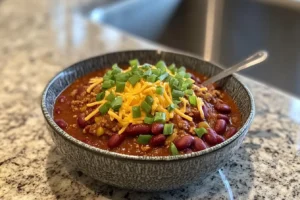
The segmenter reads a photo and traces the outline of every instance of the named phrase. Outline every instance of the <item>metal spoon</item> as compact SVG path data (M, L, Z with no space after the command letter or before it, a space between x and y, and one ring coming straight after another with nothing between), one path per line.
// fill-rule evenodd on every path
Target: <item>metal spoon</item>
M224 70L218 74L211 77L202 83L203 85L207 85L211 84L232 74L241 70L245 69L262 62L267 59L268 55L267 51L259 51L257 52L246 59L235 65L229 68Z

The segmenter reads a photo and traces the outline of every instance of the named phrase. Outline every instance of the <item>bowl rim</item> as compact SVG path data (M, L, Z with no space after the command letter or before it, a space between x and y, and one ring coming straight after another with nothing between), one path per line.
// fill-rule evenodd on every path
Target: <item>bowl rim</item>
M107 53L95 56L79 61L60 71L48 82L42 94L41 103L41 107L43 115L46 121L55 133L58 133L60 137L77 146L94 154L113 158L118 159L133 160L138 161L173 161L193 158L208 154L218 150L228 145L234 141L242 135L248 129L252 122L255 114L255 106L254 99L248 87L237 78L235 74L231 76L245 89L250 100L251 110L247 119L245 122L235 135L221 143L212 147L210 147L204 150L187 154L172 156L140 156L123 154L114 152L107 150L102 149L92 146L81 141L70 135L59 127L54 121L50 114L47 110L46 105L46 97L50 87L51 87L52 83L63 76L64 72L68 71L76 65L86 62L90 60L99 58L99 57L111 55L120 53L133 52L147 52L151 53L155 52L158 54L171 54L188 57L193 59L197 59L211 64L218 68L223 69L220 65L210 61L209 62L198 56L190 55L185 54L181 52L180 53L168 51L160 50L141 49L137 50L119 51Z

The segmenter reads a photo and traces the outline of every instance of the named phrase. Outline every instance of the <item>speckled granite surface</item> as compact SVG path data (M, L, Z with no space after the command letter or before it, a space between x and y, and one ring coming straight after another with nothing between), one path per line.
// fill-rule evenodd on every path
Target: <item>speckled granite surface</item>
M244 78L255 96L257 112L254 122L242 146L236 155L218 172L208 178L202 185L197 184L178 190L159 193L144 193L122 190L98 182L73 169L71 165L66 165L63 159L57 153L46 128L40 108L40 99L41 93L47 82L54 74L70 64L84 58L107 52L127 49L154 48L158 46L129 36L107 27L91 24L76 13L76 7L82 2L70 5L65 1L42 1L28 0L24 1L12 0L0 0L0 111L0 199L171 199L300 199L300 132L300 101L266 86Z

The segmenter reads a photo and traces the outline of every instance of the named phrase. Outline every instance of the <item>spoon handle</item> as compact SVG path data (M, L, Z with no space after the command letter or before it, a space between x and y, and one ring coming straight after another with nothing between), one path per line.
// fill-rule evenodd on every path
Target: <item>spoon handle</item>
M202 83L204 85L208 85L213 83L234 73L252 66L262 62L268 57L268 53L265 51L259 51L257 52L246 59L235 65L229 68L224 70L218 74L210 78Z

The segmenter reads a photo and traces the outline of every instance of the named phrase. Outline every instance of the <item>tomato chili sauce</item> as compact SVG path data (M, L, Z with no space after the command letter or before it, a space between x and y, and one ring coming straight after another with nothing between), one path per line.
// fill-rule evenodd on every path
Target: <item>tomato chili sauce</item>
M54 121L66 132L80 141L99 148L128 155L163 156L185 154L202 150L220 143L234 135L241 126L241 115L234 101L225 91L217 88L216 84L205 87L200 83L208 78L193 71L186 71L184 67L176 68L174 64L168 67L162 60L155 65L144 64L140 65L137 59L129 61L130 66L119 68L116 64L112 67L87 74L83 77L78 79L64 90L57 98L54 109Z

